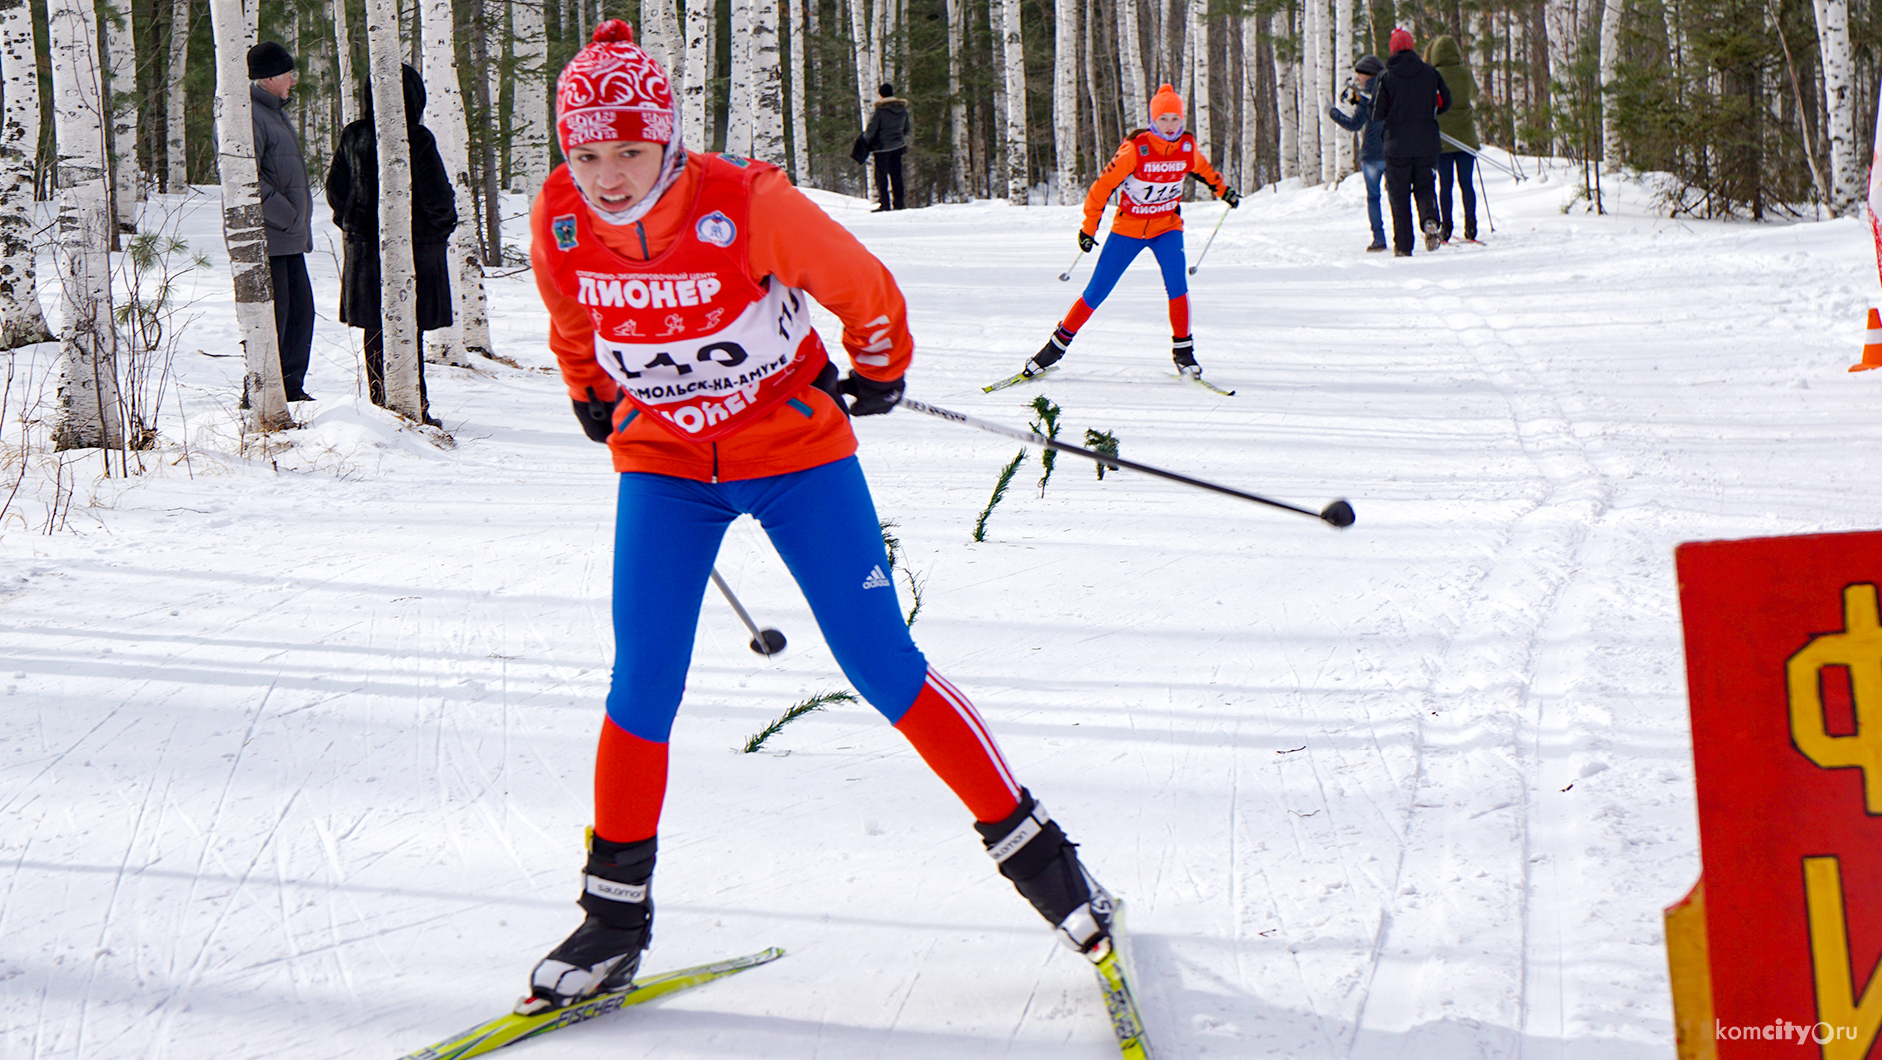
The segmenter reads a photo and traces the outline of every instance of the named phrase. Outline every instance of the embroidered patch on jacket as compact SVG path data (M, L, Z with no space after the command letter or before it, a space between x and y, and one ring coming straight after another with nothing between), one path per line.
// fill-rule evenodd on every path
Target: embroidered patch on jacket
M552 221L552 232L558 249L565 251L572 249L578 245L577 234L577 219L574 214L555 217Z
M696 234L700 241L723 248L728 247L733 243L737 235L736 225L720 211L716 210L699 219L696 225Z
M1189 154L1192 150L1192 144L1187 140L1182 143L1182 151Z
M1147 156L1149 152L1149 148L1148 144L1139 144L1138 149L1139 156Z
M719 157L725 161L741 168L747 168L751 160L726 154L721 154Z

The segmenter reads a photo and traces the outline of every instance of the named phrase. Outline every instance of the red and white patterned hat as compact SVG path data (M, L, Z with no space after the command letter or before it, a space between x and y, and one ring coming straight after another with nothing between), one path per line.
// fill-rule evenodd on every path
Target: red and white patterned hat
M584 143L619 140L669 143L674 137L673 89L666 71L633 42L633 30L623 21L610 19L596 27L590 43L581 48L562 71L557 82L557 131L563 151Z

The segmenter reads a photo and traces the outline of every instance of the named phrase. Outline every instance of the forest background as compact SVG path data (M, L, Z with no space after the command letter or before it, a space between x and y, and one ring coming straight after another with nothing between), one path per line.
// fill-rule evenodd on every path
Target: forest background
M460 86L467 119L474 210L486 264L504 260L483 206L493 190L529 191L559 159L550 131L554 74L602 16L625 18L682 80L704 67L684 97L692 146L772 157L802 185L857 194L867 177L847 156L883 80L909 101L914 127L907 162L911 205L985 197L1044 202L1077 195L1141 118L1145 98L1166 80L1190 101L1192 125L1217 168L1246 189L1297 176L1306 184L1337 180L1354 170L1352 139L1323 118L1359 53L1385 54L1384 38L1395 24L1410 28L1422 46L1442 33L1460 40L1477 81L1477 123L1484 140L1515 152L1672 173L1664 204L1669 213L1762 218L1773 212L1855 209L1876 105L1878 12L1861 0L1545 0L1433 3L1343 0L887 0L644 0L456 0L451 5ZM136 85L113 84L114 107L135 125L138 169L148 186L218 183L213 134L215 59L208 0L135 0L97 5L104 30L130 19ZM364 0L250 0L245 14L301 59L293 109L317 184L340 126L354 114L367 65ZM41 200L53 195L53 106L43 106L35 188ZM31 0L43 100L53 99L44 0ZM417 2L399 6L409 60L422 68Z

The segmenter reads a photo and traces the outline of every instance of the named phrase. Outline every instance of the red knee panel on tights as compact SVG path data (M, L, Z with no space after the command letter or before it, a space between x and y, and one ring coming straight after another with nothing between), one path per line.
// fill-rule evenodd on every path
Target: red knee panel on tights
M895 725L935 773L952 789L979 822L1000 821L1011 815L1018 805L1019 788L987 727L968 700L932 670L913 705Z
M1169 300L1169 314L1172 337L1181 338L1190 336L1190 315L1187 294Z
M648 741L628 733L608 718L604 718L595 765L595 832L602 837L616 843L632 843L651 838L657 833L667 780L668 744Z
M1071 308L1060 325L1068 332L1076 334L1088 320L1094 311L1080 296Z

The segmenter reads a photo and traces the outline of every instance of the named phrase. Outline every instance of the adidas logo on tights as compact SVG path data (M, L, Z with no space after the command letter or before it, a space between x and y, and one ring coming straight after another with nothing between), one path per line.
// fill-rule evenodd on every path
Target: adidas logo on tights
M892 583L883 571L880 565L876 565L860 587L865 590L886 587L890 587Z

